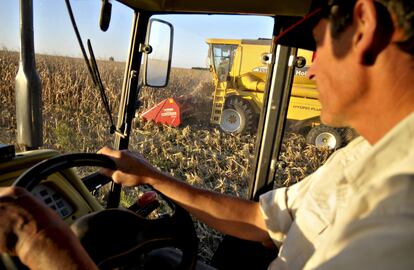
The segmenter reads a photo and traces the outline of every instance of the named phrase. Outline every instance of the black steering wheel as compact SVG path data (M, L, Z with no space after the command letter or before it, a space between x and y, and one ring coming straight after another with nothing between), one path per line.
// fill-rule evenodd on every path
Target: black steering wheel
M194 269L197 259L197 249L198 241L192 220L188 212L168 199L164 198L172 209L174 214L156 219L146 219L129 210L116 208L99 211L80 218L73 224L72 228L91 257L101 269L108 269L133 263L139 256L152 250L164 247L177 247L184 253L178 269ZM104 155L89 153L64 154L41 162L29 169L14 181L13 186L22 187L30 191L44 179L51 174L73 167L88 166L95 166L113 169L116 168L114 161Z

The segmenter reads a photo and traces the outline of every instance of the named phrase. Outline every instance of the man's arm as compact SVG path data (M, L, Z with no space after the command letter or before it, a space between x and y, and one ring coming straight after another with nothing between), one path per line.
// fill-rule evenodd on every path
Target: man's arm
M100 150L99 153L108 155L116 162L118 170L115 171L107 169L102 170L102 173L110 177L117 183L129 186L134 186L144 184L148 184L168 197L183 207L192 214L212 227L224 233L244 239L266 243L270 240L260 208L259 203L232 197L225 195L197 188L187 184L167 174L160 172L147 162L141 155L124 150L119 152L106 147Z
M12 187L0 188L0 218L1 222L0 231L0 252L4 252L18 257L22 262L32 270L43 269L98 269L95 265L81 245L77 238L66 224L62 221L58 215L23 189Z

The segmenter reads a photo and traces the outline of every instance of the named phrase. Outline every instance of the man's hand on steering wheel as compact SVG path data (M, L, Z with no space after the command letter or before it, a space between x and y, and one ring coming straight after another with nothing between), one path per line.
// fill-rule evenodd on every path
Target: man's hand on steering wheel
M112 178L115 183L121 184L125 186L135 186L145 184L151 185L151 180L158 177L162 173L151 165L143 156L138 153L132 152L128 150L124 150L118 151L112 149L108 147L104 147L97 152L104 155L109 157L115 162L116 166L116 170L106 168L102 168L100 172L102 174Z
M19 187L8 187L6 188L0 188L0 219L2 224L0 227L0 251L11 255L18 256L22 263L30 267L30 269L46 269L59 268L66 269L70 267L80 267L83 269L97 269L95 265L70 229L60 218L56 213L30 194L29 192Z

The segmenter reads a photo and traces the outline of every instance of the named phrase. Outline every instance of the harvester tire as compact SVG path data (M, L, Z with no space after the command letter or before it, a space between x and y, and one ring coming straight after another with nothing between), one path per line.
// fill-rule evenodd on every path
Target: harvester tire
M307 143L313 144L318 147L327 147L330 149L336 149L341 147L343 143L343 139L339 130L335 128L323 125L319 125L312 128L307 135L306 138Z
M230 98L227 102L222 114L221 120L220 127L224 132L229 133L235 134L244 133L254 133L257 128L257 115L251 105L248 101L241 98Z
M351 128L343 128L342 132L342 136L344 140L345 145L346 144L350 143L353 139L357 138L359 135L355 129Z

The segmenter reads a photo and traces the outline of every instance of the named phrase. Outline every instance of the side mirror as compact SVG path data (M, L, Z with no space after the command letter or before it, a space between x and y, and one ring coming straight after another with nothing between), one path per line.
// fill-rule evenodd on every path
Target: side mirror
M146 46L148 49L144 51L144 85L152 87L163 87L167 85L171 66L172 47L173 37L173 26L168 22L157 19L151 19L146 40Z

